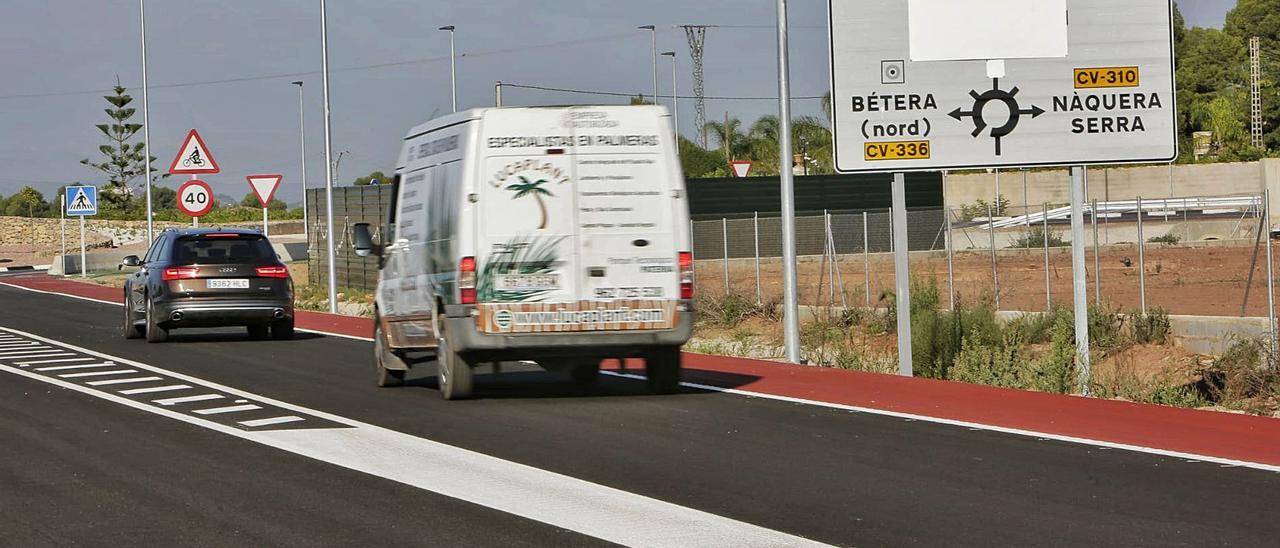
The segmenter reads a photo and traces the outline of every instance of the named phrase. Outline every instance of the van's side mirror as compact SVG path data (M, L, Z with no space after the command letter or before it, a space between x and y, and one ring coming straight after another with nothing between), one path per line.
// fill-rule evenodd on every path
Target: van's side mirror
M358 223L353 226L354 249L357 255L361 257L367 257L371 255L378 257L382 256L382 248L374 243L369 223Z
M139 257L135 255L129 255L124 258L121 263L118 267L118 270L123 270L124 267L128 267L135 268L141 266L141 261Z

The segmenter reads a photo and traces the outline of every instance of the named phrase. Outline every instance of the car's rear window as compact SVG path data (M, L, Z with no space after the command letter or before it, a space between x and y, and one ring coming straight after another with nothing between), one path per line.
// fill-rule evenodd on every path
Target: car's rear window
M175 243L172 260L177 263L194 264L220 264L270 262L275 260L276 256L274 251L267 239L259 236L216 237L200 236L191 236L178 239Z

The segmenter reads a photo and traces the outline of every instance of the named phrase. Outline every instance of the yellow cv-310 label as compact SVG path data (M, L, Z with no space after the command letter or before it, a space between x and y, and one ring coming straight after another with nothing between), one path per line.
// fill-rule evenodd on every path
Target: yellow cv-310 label
M926 140L920 141L878 142L868 142L864 144L864 157L866 161L907 160L930 159L930 142Z
M1074 88L1079 89L1106 88L1135 87L1140 86L1140 75L1139 68L1135 66L1123 67L1081 68L1074 70Z

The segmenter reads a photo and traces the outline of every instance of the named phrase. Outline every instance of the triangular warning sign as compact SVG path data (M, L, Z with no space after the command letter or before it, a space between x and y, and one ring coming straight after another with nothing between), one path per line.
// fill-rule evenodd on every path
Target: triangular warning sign
M747 178L753 165L751 161L731 161L731 167L735 177L742 178Z
M169 169L169 174L215 174L221 172L219 167L209 150L196 130L191 129Z
M283 176L278 175L251 175L246 177L253 191L261 203L262 207L267 208L272 200L278 188Z

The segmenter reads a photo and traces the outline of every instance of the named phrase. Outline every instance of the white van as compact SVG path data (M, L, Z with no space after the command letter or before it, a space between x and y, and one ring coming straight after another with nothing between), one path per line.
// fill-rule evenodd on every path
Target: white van
M474 366L526 359L550 370L566 370L579 382L595 382L601 359L643 357L651 391L668 394L677 390L680 376L680 348L692 334L693 271L687 198L670 117L664 108L651 106L582 106L578 107L477 109L447 116L416 128L406 137L395 174L395 195L386 225L372 234L369 225L355 226L357 253L380 256L381 271L376 298L375 359L379 386L398 384L411 364L428 354L437 358L441 391L446 399L466 398L471 392Z

